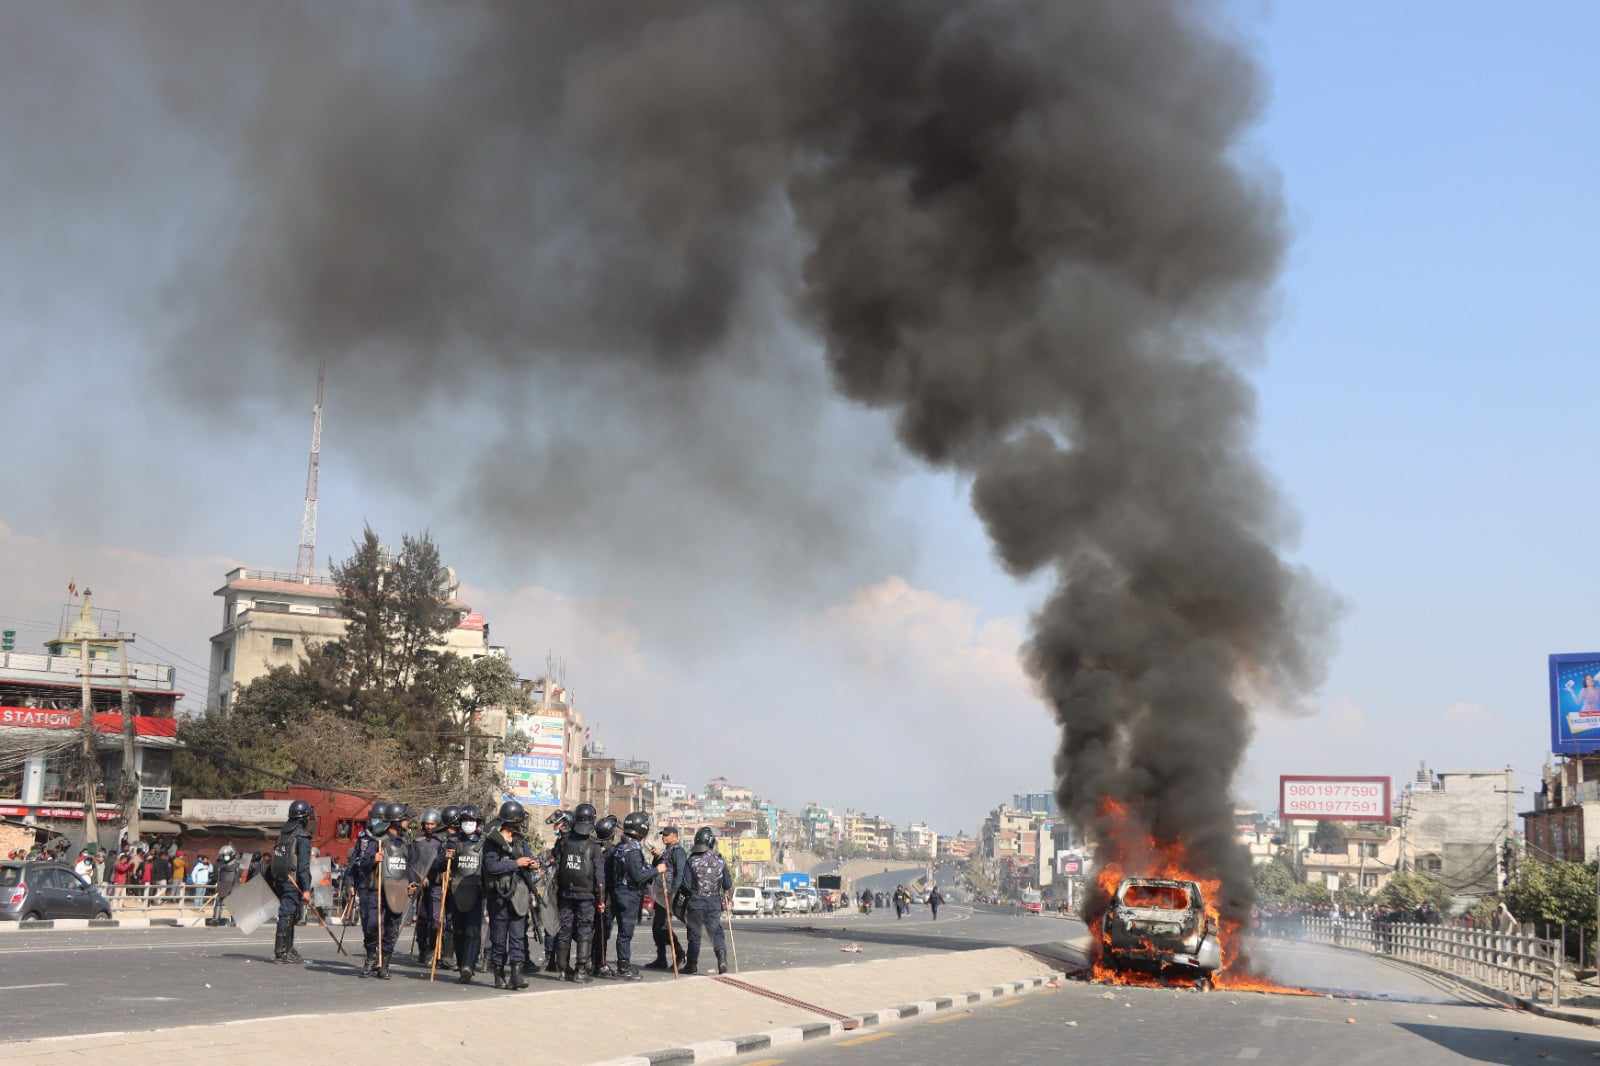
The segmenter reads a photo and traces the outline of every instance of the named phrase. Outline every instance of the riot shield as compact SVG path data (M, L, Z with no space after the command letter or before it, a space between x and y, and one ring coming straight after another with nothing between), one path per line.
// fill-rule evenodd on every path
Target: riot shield
M266 878L257 876L238 886L225 898L224 905L233 918L237 928L243 933L252 934L263 925L276 922L279 909L279 898L268 884Z

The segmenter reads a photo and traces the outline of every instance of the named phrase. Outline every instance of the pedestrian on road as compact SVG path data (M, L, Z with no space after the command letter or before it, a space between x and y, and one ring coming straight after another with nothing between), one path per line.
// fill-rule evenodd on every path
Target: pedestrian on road
M910 894L903 885L897 885L893 895L893 900L898 921L910 912Z
M569 948L575 949L574 967L566 973L567 980L585 984L592 979L590 968L595 915L604 911L607 891L602 846L593 836L597 824L596 810L592 804L583 803L574 809L571 831L562 841L556 855L559 923L556 949L558 958L565 958Z
M727 973L725 936L722 921L722 913L727 907L727 896L732 890L732 879L726 863L717 851L714 831L708 825L697 831L691 851L689 866L689 901L687 911L688 939L688 964L680 973L687 975L697 974L703 932L709 929L717 962L717 974Z
M164 897L173 875L173 868L171 859L164 852L159 850L148 865L149 877L147 882L150 887L148 895Z
M194 867L190 872L191 896L194 902L198 904L203 902L210 884L212 875L212 867L204 854L197 857Z
M934 885L928 896L928 901L932 914L932 919L937 920L939 907L945 902L944 898L937 885Z
M286 822L281 828L267 875L269 884L279 897L279 907L275 934L274 961L282 964L301 963L303 959L294 948L295 930L305 903L310 901L310 836L309 823L313 810L308 802L298 799L291 802Z

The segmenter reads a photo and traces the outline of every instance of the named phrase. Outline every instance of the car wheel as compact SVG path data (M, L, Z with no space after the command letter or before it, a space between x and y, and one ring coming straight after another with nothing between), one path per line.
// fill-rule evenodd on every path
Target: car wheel
M22 921L39 921L43 920L43 916L39 911L35 910L23 915Z
M94 919L98 921L110 920L112 916L110 912L102 909L95 914Z

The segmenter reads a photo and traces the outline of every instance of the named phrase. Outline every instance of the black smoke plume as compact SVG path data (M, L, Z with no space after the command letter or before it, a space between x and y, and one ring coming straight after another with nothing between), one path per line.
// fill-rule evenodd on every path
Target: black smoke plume
M1010 572L1056 579L1024 654L1063 727L1056 767L1067 814L1104 836L1100 801L1120 800L1157 839L1183 841L1240 912L1248 898L1248 868L1231 835L1231 783L1250 734L1249 703L1289 700L1318 681L1327 614L1315 587L1279 554L1293 526L1252 449L1255 395L1237 365L1254 354L1285 245L1284 211L1274 176L1251 163L1247 135L1264 101L1258 66L1213 5L1195 0L549 3L150 3L68 6L11 57L23 65L51 33L92 54L136 52L195 169L215 175L224 193L194 205L165 305L172 380L224 411L254 387L300 396L309 377L283 369L330 359L343 396L375 424L413 426L460 395L494 395L500 414L467 476L470 509L549 550L591 541L668 566L695 543L673 524L685 498L740 518L737 544L785 543L787 559L823 557L862 536L873 489L828 431L804 361L819 345L834 387L855 402L888 412L911 455L971 477L973 503ZM540 500L561 498L569 537L559 539Z

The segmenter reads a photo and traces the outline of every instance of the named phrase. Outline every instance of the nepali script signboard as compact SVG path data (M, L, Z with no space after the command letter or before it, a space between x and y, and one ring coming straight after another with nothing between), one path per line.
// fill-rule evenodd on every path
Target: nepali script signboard
M1280 818L1325 821L1389 821L1391 814L1391 778L1384 776L1350 776L1280 775Z

